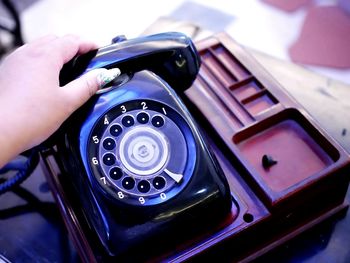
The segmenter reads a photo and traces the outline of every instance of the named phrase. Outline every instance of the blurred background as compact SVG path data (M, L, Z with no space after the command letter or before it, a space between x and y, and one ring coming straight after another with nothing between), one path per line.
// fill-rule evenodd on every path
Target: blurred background
M65 35L70 32L95 41L101 45L107 45L114 36L123 34L130 38L138 36L161 17L189 23L211 32L226 31L239 43L250 48L263 52L277 58L303 64L312 70L330 77L350 84L350 53L347 49L350 45L350 0L262 0L228 1L218 0L186 1L182 0L164 1L140 1L130 0L126 1L100 0L2 0L0 7L0 25L9 28L15 28L15 21L6 7L7 2L11 3L18 12L23 40L27 42L47 34ZM9 37L4 30L0 30L0 42L2 46L8 43Z
M94 41L103 46L109 44L116 35L124 35L129 39L145 34L168 31L182 31L197 41L218 32L225 31L252 54L320 122L322 126L350 152L350 101L350 0L247 0L235 1L213 0L189 1L183 0L161 1L152 0L144 1L129 0L125 1L108 0L0 0L0 57L4 57L16 47L48 34L62 35L75 34ZM0 201L0 261L8 259L12 262L80 262L69 239L40 168L15 192L2 195ZM301 238L288 243L278 250L268 254L261 262L350 262L350 220L348 215L345 219L327 222Z

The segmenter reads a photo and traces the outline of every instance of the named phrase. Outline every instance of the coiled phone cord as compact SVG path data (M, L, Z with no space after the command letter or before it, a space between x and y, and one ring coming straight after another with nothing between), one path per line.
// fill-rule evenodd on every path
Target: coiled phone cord
M19 155L25 156L28 159L24 162L19 160L15 160L11 162L6 165L1 169L0 170L0 174L3 174L9 171L13 170L17 170L17 173L12 177L3 182L0 183L0 195L12 189L20 184L24 181L30 176L37 166L39 162L40 157L39 156L39 151L35 148L33 148Z

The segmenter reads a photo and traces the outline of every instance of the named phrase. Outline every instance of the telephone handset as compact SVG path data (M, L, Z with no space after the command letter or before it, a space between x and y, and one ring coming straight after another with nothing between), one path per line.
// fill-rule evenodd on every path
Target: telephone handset
M146 259L156 250L172 246L193 238L192 234L204 229L217 220L221 220L231 209L231 199L229 187L221 169L214 158L189 113L175 91L180 93L190 87L198 72L200 63L199 56L191 40L181 33L164 33L156 35L119 42L76 58L66 65L61 73L61 83L63 84L94 68L102 67L109 68L118 67L124 75L113 83L108 91L97 95L72 116L63 127L58 145L58 154L68 181L73 185L85 216L90 226L98 237L107 255L116 256L120 259Z
M116 43L99 49L77 57L65 65L61 72L61 83L63 84L94 68L111 68L118 67L123 73L134 73L143 70L150 70L168 83L172 88L178 92L182 92L190 86L196 77L200 66L200 58L197 54L196 48L190 39L182 34L173 32L171 33L166 33L128 40L123 39Z

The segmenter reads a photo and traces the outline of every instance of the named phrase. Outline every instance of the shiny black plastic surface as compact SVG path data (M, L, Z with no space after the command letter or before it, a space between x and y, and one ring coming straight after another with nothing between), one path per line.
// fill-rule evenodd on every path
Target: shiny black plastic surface
M131 69L130 79L122 85L110 91L96 96L73 115L62 128L58 148L59 156L64 168L64 173L70 180L82 205L82 210L89 224L96 234L109 257L127 261L134 260L142 260L158 257L172 249L173 246L178 246L217 227L229 212L232 204L229 187L221 169L210 152L194 121L174 90L168 84L173 84L178 92L187 89L194 79L199 63L198 56L191 41L183 35L173 33L123 42L103 48L88 64L87 69L98 67L118 67ZM125 161L127 153L135 160L135 154L141 163L146 162L148 151L166 151L147 149L148 145L153 143L153 136L161 138L159 145L169 150L168 158L162 165L142 170ZM147 137L147 132L154 135L140 143L136 135ZM179 54L185 59L182 66L177 65ZM78 75L82 72L82 64L78 64ZM129 146L129 150L124 155L123 148ZM145 66L146 70L142 71L140 66ZM166 181L164 187L162 180L158 178L162 178ZM74 70L71 75L77 75ZM135 137L135 143L130 139ZM155 60L154 53L159 59ZM149 69L156 69L152 73ZM78 58L74 61L82 61ZM70 78L65 75L66 80Z
M60 79L63 84L94 68L111 68L118 67L122 73L134 73L146 69L153 72L162 78L174 89L182 92L190 86L196 77L200 64L200 58L191 39L180 33L174 32L170 32L139 38L121 41L105 47L90 52L74 59L62 69Z

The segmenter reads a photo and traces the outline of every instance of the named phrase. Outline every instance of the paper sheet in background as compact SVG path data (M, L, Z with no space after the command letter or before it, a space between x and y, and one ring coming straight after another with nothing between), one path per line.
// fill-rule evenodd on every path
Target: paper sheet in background
M350 68L350 16L338 6L314 6L309 9L299 37L289 50L292 61L300 63L337 68L342 69L346 69Z
M160 17L145 30L141 35L149 35L151 34L169 31L177 31L182 32L196 41L210 36L215 33L225 31L226 27L234 21L234 16L217 9L212 8L190 1L186 1L168 15Z
M298 37L289 49L289 55L294 62L310 65L342 69L350 69L350 54L349 50L350 44L350 0L327 1L307 0L262 0L263 2L281 10L286 11L285 16L302 9L306 10L306 14Z
M265 3L273 6L284 11L289 12L293 12L299 9L300 8L310 5L312 2L312 0L261 0Z

